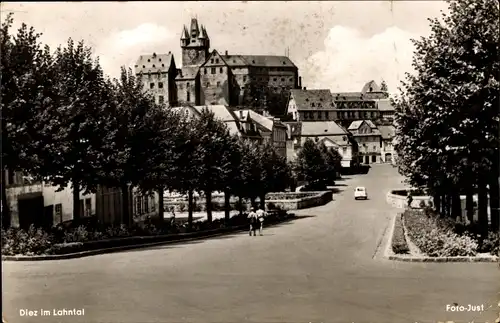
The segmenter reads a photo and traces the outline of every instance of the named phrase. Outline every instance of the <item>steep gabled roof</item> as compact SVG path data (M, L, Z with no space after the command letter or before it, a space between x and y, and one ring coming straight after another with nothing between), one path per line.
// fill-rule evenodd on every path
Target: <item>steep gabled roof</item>
M362 124L365 123L370 127L370 128L375 129L378 127L370 120L355 120L357 121L353 121L348 128L348 130L355 130L359 129Z
M228 65L232 67L241 66L269 67L297 67L289 58L285 56L263 55L224 55L222 56Z
M381 92L380 86L373 80L372 80L368 82L363 86L361 93L377 92Z
M329 109L334 109L335 107L330 91L321 89L317 90L311 90L291 89L290 92L290 97L295 101L296 105L298 111L310 110Z
M220 62L219 63L215 63L215 65L221 65L228 66L227 62L225 61L224 56L219 54L217 50L214 49L210 54L208 58L201 66L214 65L214 63L211 63L211 59L220 58Z
M156 54L156 53L145 55L140 55L135 65L135 71L136 75L142 73L146 74L149 73L155 73L159 72L164 73L169 71L171 65L175 63L173 54L169 52L168 54Z

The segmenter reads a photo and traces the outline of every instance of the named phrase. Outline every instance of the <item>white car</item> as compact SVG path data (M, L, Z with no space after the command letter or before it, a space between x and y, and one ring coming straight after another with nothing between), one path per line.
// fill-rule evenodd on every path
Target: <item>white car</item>
M354 196L355 200L362 199L366 200L368 197L367 192L365 187L356 187L354 192Z

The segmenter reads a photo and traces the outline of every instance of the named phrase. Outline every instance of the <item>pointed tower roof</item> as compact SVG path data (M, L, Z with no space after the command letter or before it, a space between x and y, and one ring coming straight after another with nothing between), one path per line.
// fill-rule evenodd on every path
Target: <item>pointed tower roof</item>
M191 26L190 30L193 35L194 32L196 37L197 36L199 35L199 29L198 22L196 18L192 18L191 21Z
M181 40L185 40L189 39L189 34L185 25L184 24L181 38Z
M201 32L199 38L202 39L208 39L208 36L205 28L202 24L201 26Z

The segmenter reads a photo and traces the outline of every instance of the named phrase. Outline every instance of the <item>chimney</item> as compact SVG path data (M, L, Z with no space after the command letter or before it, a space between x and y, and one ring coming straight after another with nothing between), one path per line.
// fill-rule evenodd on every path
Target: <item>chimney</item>
M301 88L302 87L301 84L302 79L299 75L298 80L298 87Z
M226 49L225 53L225 56L228 56L228 51Z

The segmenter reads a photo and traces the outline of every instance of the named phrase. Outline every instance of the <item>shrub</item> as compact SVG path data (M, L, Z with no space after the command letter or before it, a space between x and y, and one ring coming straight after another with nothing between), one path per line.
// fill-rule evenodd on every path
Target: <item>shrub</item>
M30 256L43 254L50 248L53 243L53 237L46 232L39 228L37 229L32 224L27 231L20 229L11 228L6 231L2 231L2 253L5 255L25 255Z
M489 232L488 237L484 239L482 244L478 252L485 253L487 252L493 255L500 256L500 233Z
M78 242L84 242L88 241L91 236L87 230L85 226L81 225L76 228L76 229L65 232L64 237L64 241L65 243Z
M478 246L477 241L466 235L459 235L453 232L454 222L445 222L448 220L425 216L422 212L408 211L405 212L405 221L409 236L415 244L423 252L432 257L472 256L476 255Z
M409 252L409 248L405 237L404 230L401 217L400 216L396 217L396 218L393 236L392 243L392 249L394 253L399 254L408 254Z
M121 225L117 227L115 226L108 227L105 232L106 236L110 238L121 237L126 237L130 236L130 233L126 225L122 224Z

